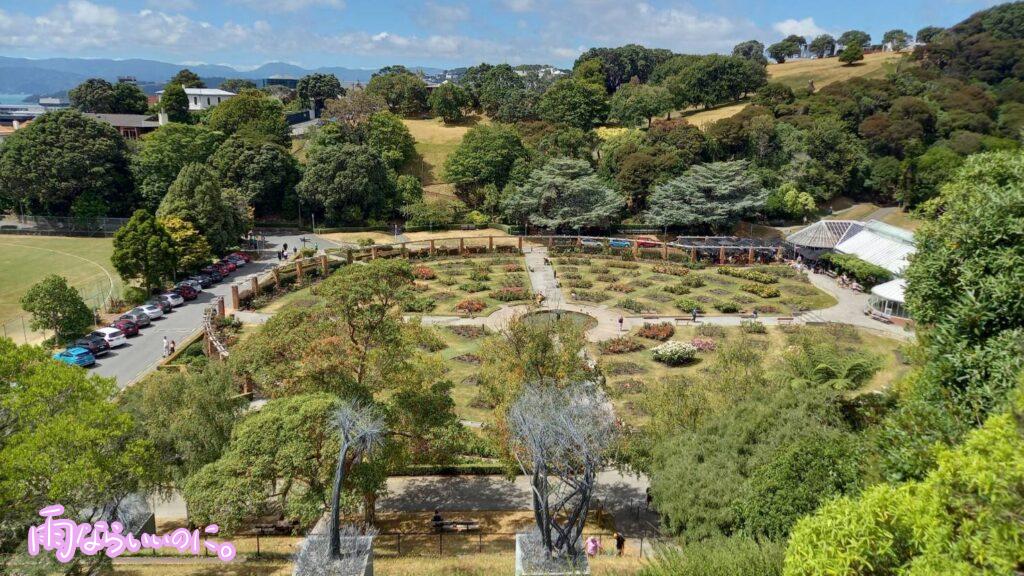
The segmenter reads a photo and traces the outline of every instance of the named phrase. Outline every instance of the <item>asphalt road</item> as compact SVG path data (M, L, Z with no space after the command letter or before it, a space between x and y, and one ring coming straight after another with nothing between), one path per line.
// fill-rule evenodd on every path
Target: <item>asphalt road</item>
M236 271L220 283L203 290L197 299L180 306L140 331L139 335L128 339L128 343L97 359L96 365L91 370L98 375L115 378L119 387L123 388L133 383L158 365L163 356L163 338L180 343L200 328L204 310L216 296L227 297L232 284L247 281L249 277L269 269L277 264L276 256L259 262L254 261ZM267 249L275 251L286 243L291 251L292 246L300 246L299 236L277 236L268 238ZM333 242L313 235L303 235L323 248L337 246Z

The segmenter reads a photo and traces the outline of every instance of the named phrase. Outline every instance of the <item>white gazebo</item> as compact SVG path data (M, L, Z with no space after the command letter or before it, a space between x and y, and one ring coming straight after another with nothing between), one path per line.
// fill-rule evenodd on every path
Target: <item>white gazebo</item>
M874 312L890 319L908 319L909 315L905 305L905 298L906 280L901 277L891 281L874 286L870 292L868 304Z

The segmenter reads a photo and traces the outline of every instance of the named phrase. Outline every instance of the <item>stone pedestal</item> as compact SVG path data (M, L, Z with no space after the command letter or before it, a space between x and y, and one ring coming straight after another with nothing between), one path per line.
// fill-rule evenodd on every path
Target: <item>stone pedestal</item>
M575 566L567 561L563 563L556 561L549 560L545 562L527 556L527 550L536 550L537 546L527 544L527 540L532 535L526 534L516 534L515 566L515 576L587 576L591 574L587 557L581 553Z

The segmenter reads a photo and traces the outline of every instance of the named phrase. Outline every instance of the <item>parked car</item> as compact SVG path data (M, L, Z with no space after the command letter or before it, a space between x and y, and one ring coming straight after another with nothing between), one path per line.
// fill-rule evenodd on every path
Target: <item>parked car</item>
M239 268L244 266L249 262L236 254L232 254L227 256L224 260L226 260L234 264Z
M124 314L119 318L122 320L127 320L134 323L138 329L140 329L150 325L152 320L150 316L139 308L136 308Z
M613 248L628 248L631 246L631 242L626 239L622 239L614 238L609 241L609 246Z
M96 361L94 355L87 349L80 347L72 347L54 354L53 358L66 364L87 367L94 365Z
M661 243L656 241L645 239L637 240L637 245L642 248L654 248L661 247Z
M605 246L601 240L594 238L582 238L580 241L582 246L589 247L593 247L602 248Z
M174 293L180 296L185 301L195 300L198 296L199 292L189 283L182 283L174 288Z
M173 310L173 306L170 303L163 300L158 297L150 299L144 305L148 306L152 306L160 310L162 315L169 314Z
M215 264L222 268L226 268L229 273L234 272L237 268L236 264L227 259L223 259Z
M206 274L198 274L191 277L187 280L195 282L199 284L201 288L205 289L211 286L215 283L214 279L210 276Z
M154 320L163 317L164 313L162 308L160 306L148 303L146 303L132 310L133 311L140 311L144 313Z
M139 333L139 326L133 321L122 317L110 324L110 327L119 330L127 337L137 336Z
M78 339L74 342L74 346L87 349L95 358L106 354L110 350L110 346L104 338L90 334Z
M92 332L90 335L104 339L110 348L114 348L123 345L127 342L125 333L120 329L112 327L105 327Z
M171 307L178 307L183 305L185 301L184 297L177 293L172 291L164 293L158 296L158 299L163 302L167 302Z
M233 252L228 256L238 258L242 260L247 263L251 262L251 257L249 254L242 252Z
M217 270L221 274L223 278L227 278L231 272L230 268L225 264L218 262L213 265L213 268Z
M210 277L215 283L219 282L223 280L224 276L218 268L213 266L208 266L201 269L201 273Z

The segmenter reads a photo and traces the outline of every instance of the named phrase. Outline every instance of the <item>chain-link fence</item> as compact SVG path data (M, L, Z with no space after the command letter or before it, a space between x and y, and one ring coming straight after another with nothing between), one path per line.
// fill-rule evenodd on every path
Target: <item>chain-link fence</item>
M30 315L23 313L0 320L0 337L11 338L16 344L36 344L54 335L51 330L33 330L31 324L32 319ZM111 299L119 299L121 295L117 287L112 285L108 279L104 279L81 285L77 287L87 307L97 315L108 312L111 304Z
M74 236L112 236L123 225L127 222L128 218L98 217L64 217L46 216L8 215L0 219L0 234L47 235Z

